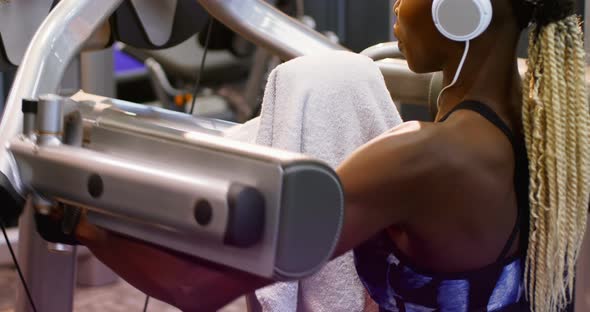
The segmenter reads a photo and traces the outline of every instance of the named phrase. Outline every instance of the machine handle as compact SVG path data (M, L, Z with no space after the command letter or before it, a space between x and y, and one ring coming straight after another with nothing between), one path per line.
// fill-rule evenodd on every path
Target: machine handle
M118 218L175 233L184 233L199 239L239 248L246 248L258 244L263 236L266 216L265 197L254 187L234 183L205 174L197 175L188 175L182 172L158 169L153 168L155 164L132 158L120 157L71 146L40 146L23 139L17 139L11 143L11 149L19 166L24 174L23 183L43 195L69 205L87 207L95 213L109 215L113 218Z

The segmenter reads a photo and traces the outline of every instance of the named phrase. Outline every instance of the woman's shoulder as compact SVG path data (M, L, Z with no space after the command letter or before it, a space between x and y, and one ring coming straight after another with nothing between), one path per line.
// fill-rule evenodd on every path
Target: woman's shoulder
M430 152L445 169L439 170L439 174L431 177L437 181L432 181L434 191L438 194L446 194L448 200L457 206L461 206L461 203L486 202L491 203L490 199L506 198L512 192L515 167L514 150L508 137L494 125L477 113L470 111L458 111L444 123L432 124L433 129L430 134L433 148L437 151Z
M512 167L514 160L514 152L510 141L507 136L494 125L477 113L465 110L455 112L445 123L438 123L414 121L406 122L392 129L376 140L391 140L406 146L407 152L415 154L416 160L425 159L441 169L456 170L464 171L471 168L487 168L493 170L506 167Z
M444 123L414 122L408 122L391 130L388 135L404 142L408 146L404 149L408 155L407 159L412 159L415 164L411 166L416 177L416 184L422 191L427 190L432 193L433 197L444 194L456 193L459 188L464 195L466 191L476 195L483 189L506 193L510 188L514 172L514 156L512 147L507 137L492 124L478 114L468 111L458 111ZM459 196L460 200L465 196Z
M446 122L437 124L437 139L445 145L449 151L453 151L452 162L460 166L467 166L471 165L479 167L491 169L495 171L502 168L509 169L513 167L514 159L514 149L511 142L511 138L497 126L481 115L475 112L467 110L455 112Z

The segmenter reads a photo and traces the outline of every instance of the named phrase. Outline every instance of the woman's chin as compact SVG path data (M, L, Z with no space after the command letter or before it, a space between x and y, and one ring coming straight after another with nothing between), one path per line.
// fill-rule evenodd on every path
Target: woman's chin
M420 74L427 73L423 71L422 68L407 58L407 57L404 53L404 57L405 56L407 61L408 67L411 71L415 73Z
M405 55L407 61L408 67L411 71L417 74L426 74L436 72L440 70L436 69L435 69L430 66L426 66L426 64L419 63L415 62L412 61L412 58L404 54L404 57Z

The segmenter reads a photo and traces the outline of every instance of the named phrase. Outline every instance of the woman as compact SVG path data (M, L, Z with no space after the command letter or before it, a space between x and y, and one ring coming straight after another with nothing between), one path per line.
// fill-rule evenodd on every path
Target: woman
M436 123L407 123L376 139L354 153L337 170L346 193L345 223L337 254L354 249L358 272L370 295L383 311L503 311L528 309L525 298L533 311L559 311L572 299L574 265L585 229L590 186L588 173L589 117L584 84L584 56L580 29L570 0L492 0L493 18L485 33L467 44L446 39L436 28L431 16L432 0L398 0L394 9L398 18L395 33L412 70L423 73L442 70L447 87L440 97ZM217 309L241 295L270 283L265 280L191 259L97 229L83 219L77 229L77 238L126 280L148 294L188 311L209 311ZM530 41L529 73L522 88L516 60L516 48L520 33L531 21L535 25Z

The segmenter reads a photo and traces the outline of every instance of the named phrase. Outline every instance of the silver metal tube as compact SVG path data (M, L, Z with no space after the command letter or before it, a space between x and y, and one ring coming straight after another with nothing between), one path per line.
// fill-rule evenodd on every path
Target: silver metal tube
M87 40L119 6L123 0L61 0L39 28L26 52L13 84L0 125L0 173L7 177L16 190L22 194L24 190L11 156L6 148L11 140L22 130L23 118L21 110L21 99L26 98L38 98L41 94L56 93L68 65L80 51ZM36 233L32 208L29 202L19 223L19 259L27 283L32 293L36 305L44 311L72 311L75 270L75 252L58 254L50 252L47 243ZM18 290L16 312L23 312L31 310L21 286Z
M124 101L85 93L82 90L72 97L73 100L83 104L78 106L83 115L84 122L89 126L97 123L106 116L115 116L125 124L131 124L138 120L144 121L152 127L160 127L186 131L203 132L215 135L221 135L226 130L236 125L230 122L220 120L195 117L182 113L151 106L142 105Z
M47 95L41 97L38 104L38 110L36 118L38 136L37 141L39 145L60 145L63 134L63 103L64 99L54 95Z
M26 136L30 137L34 134L35 130L35 125L36 121L35 114L31 113L25 113L23 117L23 134Z
M10 149L22 173L24 184L53 200L90 209L89 220L104 228L175 250L266 277L285 278L300 278L313 272L324 264L332 252L342 221L342 193L335 173L323 164L300 155L242 143L203 133L142 126L142 120L122 124L115 119L101 119L92 129L92 139L85 148L67 146L39 146L21 136L11 142ZM311 251L302 254L292 245L296 243L306 242ZM305 217L312 213L319 217L311 221Z
M227 26L255 44L266 48L284 60L288 60L299 56L318 53L330 50L347 50L342 46L331 41L323 35L281 12L266 2L259 0L197 0L209 13Z
M6 103L6 107L0 125L0 172L4 174L18 191L23 192L12 167L5 147L10 140L22 130L22 124L21 99L26 98L37 98L39 95L56 92L65 71L70 62L80 51L86 41L118 7L123 0L103 0L99 1L87 0L62 0L53 10L38 30L29 46L14 80L12 89Z
M173 232L182 231L193 234L195 238L208 239L222 244L227 227L230 210L229 195L232 183L224 179L216 179L215 175L204 174L200 175L187 175L182 172L174 171L169 168L161 169L150 162L142 162L138 159L128 159L100 153L86 149L66 146L57 147L53 146L39 147L28 141L13 142L11 148L20 164L35 173L26 183L36 190L53 198L63 198L73 204L89 207L100 207L108 210L109 214L117 215L130 220L139 220L144 223L148 222L160 228L166 228ZM198 202L206 199L211 208L212 218L205 224L200 224L192 217L195 206ZM51 178L59 174L59 178Z
M33 298L35 305L39 311L73 311L73 302L74 282L76 269L75 252L63 253L50 252L48 243L42 239L35 230L32 199L28 199L24 212L19 222L18 251L19 263L23 271L23 274ZM29 303L22 286L18 286L17 293L15 312L33 312L32 308ZM23 234L23 229L27 230Z

